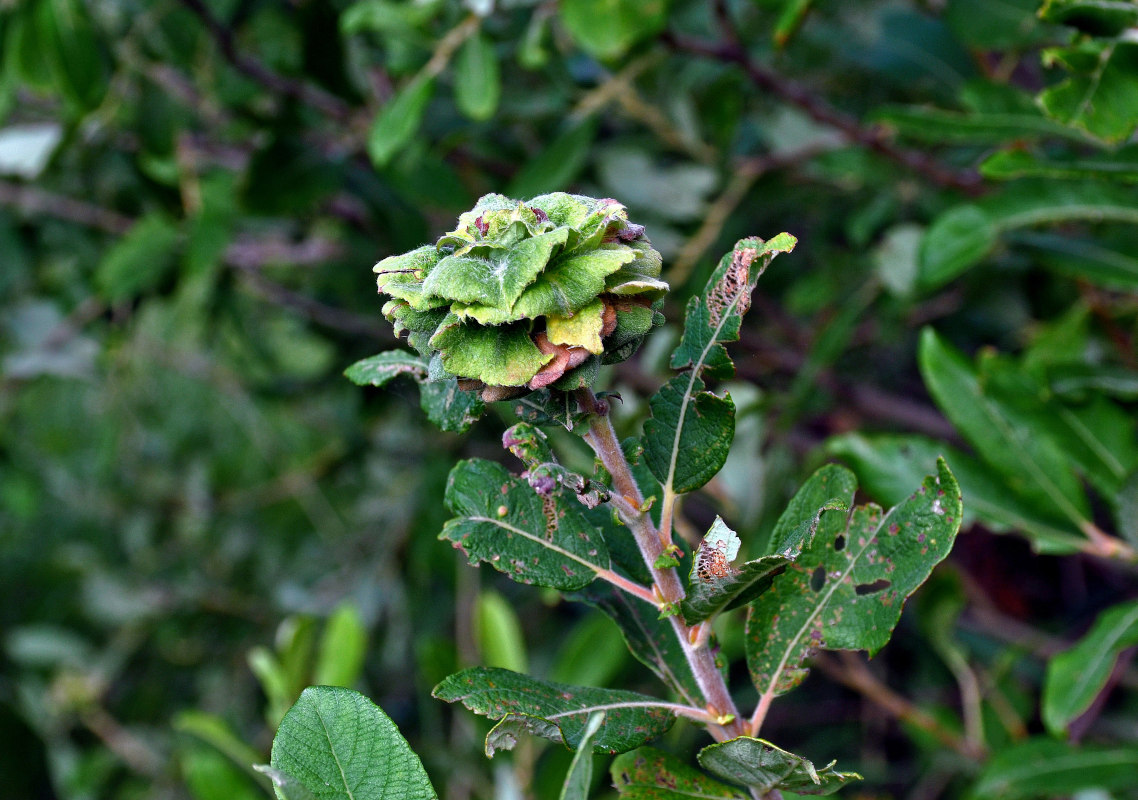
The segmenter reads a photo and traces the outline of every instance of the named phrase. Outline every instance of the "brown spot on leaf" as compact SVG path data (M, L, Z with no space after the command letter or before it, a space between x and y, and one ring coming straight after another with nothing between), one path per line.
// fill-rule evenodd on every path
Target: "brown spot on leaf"
M750 303L750 294L747 290L748 286L749 268L757 253L752 247L734 251L730 264L722 277L707 295L706 301L709 313L711 327L716 329L720 325L723 313L734 305L734 313L741 315L748 310Z

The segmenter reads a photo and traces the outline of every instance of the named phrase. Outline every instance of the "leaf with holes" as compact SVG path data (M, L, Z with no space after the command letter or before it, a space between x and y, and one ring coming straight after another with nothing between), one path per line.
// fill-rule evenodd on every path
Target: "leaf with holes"
M753 600L769 587L776 576L782 572L790 559L782 555L770 555L745 562L737 568L731 565L741 545L738 536L717 517L710 530L704 537L695 554L689 578L687 595L681 607L682 616L689 626L707 619L720 612L741 606Z
M438 800L419 758L410 748L396 726L384 712L359 693L345 688L319 686L307 688L283 719L272 746L270 776L288 797L315 796L327 800L347 800L364 797L374 800Z
M680 800L684 798L721 798L727 800L747 800L750 796L745 791L721 783L685 763L675 756L651 747L644 747L617 757L611 767L612 782L622 800Z
M465 552L471 564L486 562L517 581L569 591L582 588L593 580L596 572L609 569L609 557L601 535L563 495L557 486L540 495L524 481L509 474L505 468L493 462L475 459L461 462L450 472L445 495L446 504L457 517L447 522L440 536Z
M460 702L470 711L500 722L486 738L487 755L492 756L496 751L513 749L519 733L528 733L562 743L574 751L584 738L589 717L597 711L605 712L604 720L592 739L592 751L598 753L616 753L631 750L661 735L671 727L675 717L668 704L649 696L627 691L574 686L536 679L506 670L479 667L465 670L447 677L432 692L433 696L446 702Z
M756 237L739 240L730 253L723 256L701 295L690 299L686 310L684 332L680 343L672 354L670 364L673 369L690 369L694 375L704 371L709 377L728 378L734 375L734 366L722 344L738 340L742 317L749 308L751 295L760 276L778 254L792 252L798 240L789 234L782 233L765 242Z
M644 426L645 460L654 475L666 488L678 493L689 492L707 483L723 466L734 436L735 408L729 396L719 397L704 390L703 375L719 378L730 378L735 368L722 343L738 340L742 317L749 306L751 294L759 277L777 254L793 250L797 240L784 232L766 242L756 237L741 240L721 260L701 296L693 297L688 305L683 336L671 359L671 367L687 371L665 384L649 401L651 416Z
M798 558L750 608L745 641L749 671L764 701L796 687L807 674L802 662L816 649L868 650L872 656L887 642L899 618L904 601L927 578L934 566L948 554L961 523L962 502L957 482L941 458L936 476L928 476L916 493L886 513L876 505L860 506L849 513L835 510L823 512L816 533ZM847 489L856 485L846 469L831 465L816 473L798 494L819 493L817 484L824 479L842 483ZM852 505L853 490L845 500Z
M766 741L749 737L740 737L706 747L697 755L700 765L719 777L754 787L762 796L777 789L807 795L830 795L850 782L862 778L856 773L844 773L833 770L835 761L821 769L815 768L812 762L802 757L781 749Z

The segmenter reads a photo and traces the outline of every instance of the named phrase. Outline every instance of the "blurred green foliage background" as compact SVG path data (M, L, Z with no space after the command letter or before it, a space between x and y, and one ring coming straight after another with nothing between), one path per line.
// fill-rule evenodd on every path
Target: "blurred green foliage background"
M0 769L6 798L261 798L272 790L250 764L265 762L274 727L304 685L320 681L360 687L399 723L445 798L555 796L570 754L534 743L487 763L478 721L429 699L431 686L455 668L483 662L582 684L656 688L603 616L467 567L436 535L446 517L440 498L450 464L470 454L499 459L504 410L462 437L430 430L408 384L382 393L359 390L340 376L352 361L393 345L368 268L380 258L433 240L482 194L568 190L620 199L664 255L671 324L633 361L610 371L623 427L641 420L684 303L738 237L791 231L801 243L763 278L735 354L741 379L729 387L740 410L736 446L726 471L685 507L688 536L698 537L718 512L758 544L801 479L828 457L851 464L871 498L891 504L945 453L962 482L971 529L903 618L895 640L878 659L824 657L804 689L775 706L767 730L782 746L865 774L856 797L965 797L986 779L1005 796L1135 796L1134 785L1088 765L1068 781L998 784L1001 764L1046 763L1067 738L1138 760L1138 678L1125 654L1092 704L1040 716L1047 660L1085 631L1099 611L1135 595L1138 266L1138 58L1135 4L1022 0L562 0L99 0L0 0ZM689 754L701 734L681 723L663 745ZM740 625L720 631L724 654L738 666Z

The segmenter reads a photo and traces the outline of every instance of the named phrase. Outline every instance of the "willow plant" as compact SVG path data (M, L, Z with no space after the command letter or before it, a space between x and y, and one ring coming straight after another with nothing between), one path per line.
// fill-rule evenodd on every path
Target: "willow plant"
M740 537L720 518L693 548L676 536L677 500L707 484L724 466L734 439L735 409L730 396L708 387L735 375L726 344L736 341L756 283L775 256L792 252L797 240L789 234L740 240L720 261L702 293L689 299L681 338L670 356L675 374L650 397L641 435L620 441L610 419L610 396L596 386L601 366L629 358L662 315L661 257L619 201L556 193L521 201L489 194L434 244L382 260L375 266L385 314L416 352L390 351L356 363L346 373L357 384L381 386L401 375L417 381L428 417L446 430L464 431L491 402L505 402L519 420L502 437L518 474L495 460L464 459L450 473L444 499L453 517L440 532L475 565L484 563L522 583L547 587L600 609L615 621L633 655L661 679L661 697L614 689L563 685L500 668L472 667L445 678L432 694L496 721L485 742L487 756L513 748L522 735L548 738L578 752L620 754L611 766L613 785L622 798L777 798L782 791L828 795L860 777L784 750L759 736L773 700L802 683L811 653L825 649L877 651L888 641L906 600L949 552L962 519L960 488L942 459L910 497L888 511L873 505L855 506L856 477L840 465L825 465L802 486L779 519L763 555L739 562ZM306 691L281 724L268 768L282 797L432 798L436 795L417 757L381 710L351 690L317 686ZM745 626L746 665L759 697L754 708L739 707L715 645L712 623L722 615ZM581 436L597 456L593 474L579 474L559 462L544 428L559 426ZM694 760L648 746L680 717L704 727L710 740ZM575 757L561 797L586 798L592 759Z

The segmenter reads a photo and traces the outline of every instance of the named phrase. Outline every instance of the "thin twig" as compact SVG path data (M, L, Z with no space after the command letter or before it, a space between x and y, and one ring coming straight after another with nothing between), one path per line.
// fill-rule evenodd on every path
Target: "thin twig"
M133 226L134 220L118 213L87 202L43 190L37 187L0 180L0 206L14 207L28 216L43 215L71 222L115 235L123 235Z
M945 727L937 720L877 679L858 656L852 653L840 652L838 660L822 652L815 657L814 665L833 680L859 693L897 719L915 726L934 736L937 740L966 757L974 759L983 757L984 751L958 733Z
M893 143L887 130L879 126L864 126L855 118L839 110L801 85L791 81L753 59L744 47L727 41L710 42L669 32L661 37L668 45L679 51L711 58L740 66L755 85L786 102L803 110L813 119L842 132L849 141L865 146L946 188L952 188L974 196L983 191L982 180L976 172L951 169L922 152L901 148Z

